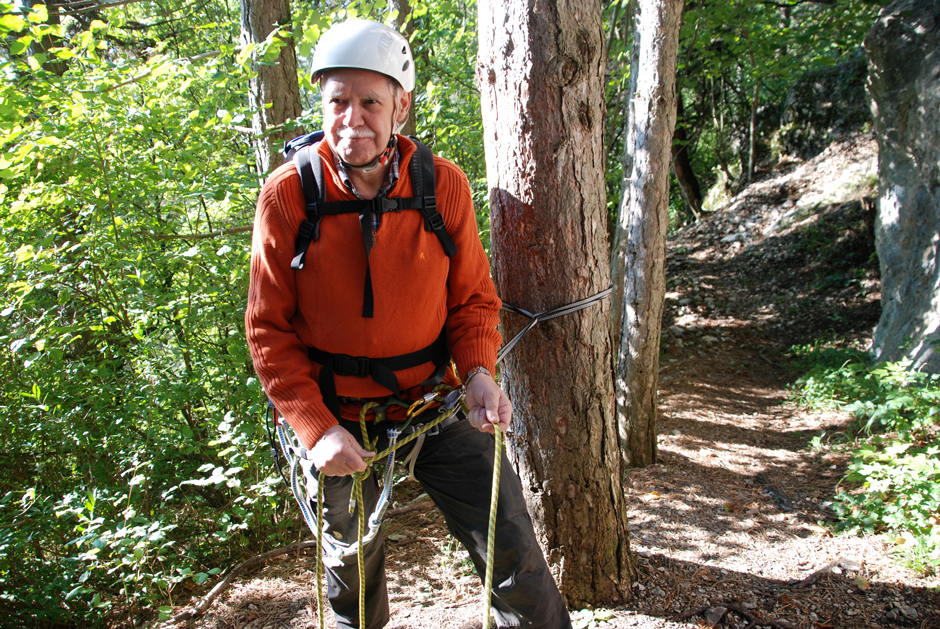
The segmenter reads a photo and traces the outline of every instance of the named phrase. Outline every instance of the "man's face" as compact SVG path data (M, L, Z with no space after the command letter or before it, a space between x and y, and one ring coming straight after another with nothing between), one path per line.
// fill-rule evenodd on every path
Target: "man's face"
M410 95L401 90L393 91L388 79L382 74L366 70L345 68L328 71L321 80L324 129L328 143L336 154L347 163L358 166L369 164L386 149L395 123L403 120L407 115Z

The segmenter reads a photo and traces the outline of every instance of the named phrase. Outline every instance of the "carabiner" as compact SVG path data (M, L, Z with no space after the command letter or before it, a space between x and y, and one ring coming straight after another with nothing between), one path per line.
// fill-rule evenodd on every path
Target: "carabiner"
M420 414L426 410L436 401L437 393L431 392L426 394L420 399L414 402L408 409L406 416L410 419ZM415 409L420 406L418 410Z

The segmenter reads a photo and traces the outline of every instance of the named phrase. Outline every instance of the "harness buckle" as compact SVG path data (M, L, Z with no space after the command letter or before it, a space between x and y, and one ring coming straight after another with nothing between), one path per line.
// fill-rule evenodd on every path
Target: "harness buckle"
M306 240L311 240L315 226L313 222L304 220L306 221L302 221L299 227L298 234L299 239Z
M319 237L319 226L321 217L317 216L314 221L304 221L300 224L297 241L309 243L312 241L317 241Z
M317 201L312 203L305 204L305 211L308 217L312 215L312 216L317 217L319 216L318 205Z
M436 232L444 229L444 220L442 216L439 212L434 211L433 213L430 213L425 216L426 227L428 231L432 231Z
M399 203L399 198L377 197L372 200L373 210L374 213L383 213L391 211L401 212L402 208Z
M357 357L341 354L335 354L333 357L334 374L345 376L355 376L360 378L364 378L370 376L370 361L368 357Z
M432 195L428 196L423 196L424 209L431 211L436 211L437 204L436 201L436 196Z

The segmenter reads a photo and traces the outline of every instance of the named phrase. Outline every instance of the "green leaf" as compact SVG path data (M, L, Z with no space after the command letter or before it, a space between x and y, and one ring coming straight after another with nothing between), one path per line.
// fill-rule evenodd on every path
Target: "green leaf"
M21 31L26 27L26 21L21 17L12 13L8 13L0 16L0 32Z
M34 39L31 35L26 35L17 39L10 44L10 52L14 55L19 55L28 50Z
M66 601L70 600L76 596L80 594L87 593L91 591L83 586L78 586L68 592L65 596Z
M45 4L34 4L28 18L29 22L36 24L48 22L48 11Z

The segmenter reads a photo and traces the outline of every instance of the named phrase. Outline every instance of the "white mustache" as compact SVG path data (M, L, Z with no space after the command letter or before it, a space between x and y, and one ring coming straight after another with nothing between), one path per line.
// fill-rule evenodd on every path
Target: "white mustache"
M344 127L338 131L338 136L342 139L350 139L373 138L375 137L375 133L368 129Z

